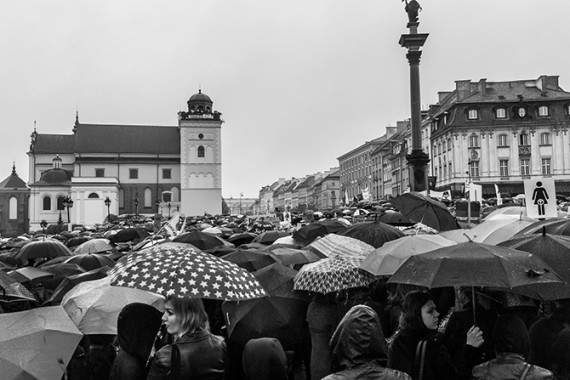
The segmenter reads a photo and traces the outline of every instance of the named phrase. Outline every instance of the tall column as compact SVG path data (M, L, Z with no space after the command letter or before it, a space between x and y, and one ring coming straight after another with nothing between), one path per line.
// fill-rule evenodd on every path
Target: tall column
M410 68L410 87L412 142L412 152L406 156L410 171L410 186L412 191L423 191L427 189L427 165L430 160L428 154L423 151L421 140L421 120L420 85L419 66L421 55L421 49L429 34L418 34L417 29L419 24L417 15L421 9L417 1L413 0L409 2L406 1L406 11L410 19L407 25L411 33L402 35L399 41L400 45L408 49L406 56L408 60Z

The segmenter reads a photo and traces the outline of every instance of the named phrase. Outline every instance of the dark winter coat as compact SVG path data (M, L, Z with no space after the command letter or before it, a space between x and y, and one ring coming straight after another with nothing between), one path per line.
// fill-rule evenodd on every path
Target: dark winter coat
M281 344L278 339L272 338L259 338L248 341L244 348L242 362L244 372L248 380L287 380L287 359Z
M387 368L382 364L386 362L387 354L384 338L378 315L370 306L358 305L351 308L340 322L334 333L330 343L332 358L332 368L335 373L327 376L324 380L350 380L355 379L370 380L374 379L389 380L410 380L409 376L402 372Z

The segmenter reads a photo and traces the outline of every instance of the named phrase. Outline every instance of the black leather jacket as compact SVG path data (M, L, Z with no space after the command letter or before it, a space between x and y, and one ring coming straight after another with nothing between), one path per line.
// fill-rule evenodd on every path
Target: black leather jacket
M189 334L183 335L175 344L179 347L180 353L180 379L211 380L220 380L225 379L226 366L228 365L226 344L222 337L211 334L209 331L202 330ZM171 367L172 345L167 345L157 351L152 360L147 380L165 380L170 379Z

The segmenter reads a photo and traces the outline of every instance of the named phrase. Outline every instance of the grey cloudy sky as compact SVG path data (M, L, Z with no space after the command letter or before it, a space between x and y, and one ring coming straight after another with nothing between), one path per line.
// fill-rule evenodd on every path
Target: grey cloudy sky
M186 108L186 100L200 88L214 100L214 108L223 113L223 196L257 197L259 189L281 177L299 177L336 166L338 156L384 133L386 127L409 117L409 70L404 49L397 44L401 34L406 32L407 18L401 0L100 0L91 2L72 0L0 1L0 45L2 49L0 76L0 127L5 137L0 141L0 179L9 175L14 160L19 175L27 181L29 138L36 120L38 133L71 133L77 108L81 123L177 126L177 112ZM570 3L566 0L420 0L421 7L419 32L430 34L423 51L420 71L422 104L436 103L438 91L454 90L454 80L486 78L490 81L534 79L543 74L559 75L561 87L570 91L570 56L568 49Z

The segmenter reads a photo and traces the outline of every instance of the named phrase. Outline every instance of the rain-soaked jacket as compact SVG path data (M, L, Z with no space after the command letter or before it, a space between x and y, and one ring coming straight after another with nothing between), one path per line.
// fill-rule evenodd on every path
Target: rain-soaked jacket
M151 350L154 341L161 324L161 312L149 305L138 303L131 303L123 308L118 318L117 329L117 337L119 348L117 355L114 361L109 380L133 380L146 379L146 366Z
M330 343L332 358L332 368L334 373L324 378L324 380L340 380L357 379L366 380L370 379L393 380L410 380L409 376L403 372L386 368L382 364L386 362L387 352L384 338L378 316L374 310L368 306L362 305L356 305L349 310L337 326Z

